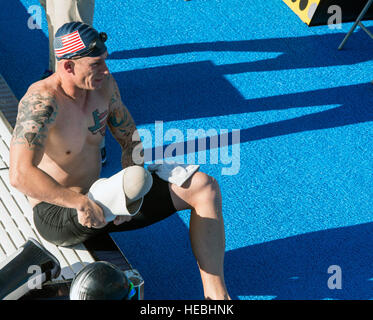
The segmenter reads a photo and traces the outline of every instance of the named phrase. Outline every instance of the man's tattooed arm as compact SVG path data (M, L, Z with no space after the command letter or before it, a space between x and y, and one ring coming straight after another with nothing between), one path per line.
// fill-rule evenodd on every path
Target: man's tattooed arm
M138 165L143 166L143 149L140 137L139 136L133 119L127 108L123 104L121 99L119 90L114 78L112 78L113 84L113 90L110 102L109 108L108 125L114 137L122 147L122 164L123 168L133 165Z
M23 144L30 150L44 150L45 143L50 125L55 121L58 110L58 107L52 95L35 92L27 95L20 101L18 111L17 119L12 138L12 144Z
M58 106L53 96L43 92L34 92L25 95L20 102L18 112L16 124L13 133L10 149L10 159L9 178L11 185L27 196L45 202L69 208L74 208L81 211L89 207L89 201L86 196L60 185L53 177L37 167L44 153L44 149L48 136L48 132L55 122L58 111Z
M58 107L54 98L50 95L44 92L38 92L34 91L26 94L20 101L19 106L16 124L14 129L10 146L10 155L9 178L11 185L29 197L50 203L68 207L72 207L81 199L79 194L61 186L54 178L37 167L43 157L46 141L48 137L48 132L55 122L58 111Z

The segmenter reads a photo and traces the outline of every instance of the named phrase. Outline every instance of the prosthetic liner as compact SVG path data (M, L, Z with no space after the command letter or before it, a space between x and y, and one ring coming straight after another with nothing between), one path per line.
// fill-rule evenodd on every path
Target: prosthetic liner
M96 181L91 187L88 193L88 197L96 202L100 205L104 212L106 223L114 220L117 215L125 215L134 216L140 210L144 196L148 193L151 188L153 181L152 177L149 171L140 166L131 166L126 168L109 178L103 178Z

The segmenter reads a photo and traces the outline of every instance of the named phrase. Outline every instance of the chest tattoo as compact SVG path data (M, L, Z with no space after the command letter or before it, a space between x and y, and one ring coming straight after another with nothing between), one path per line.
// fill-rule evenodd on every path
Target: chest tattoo
M93 134L100 133L103 137L105 134L105 129L106 119L108 115L108 111L107 110L101 113L100 113L97 108L92 114L93 115L94 125L88 128L92 133Z

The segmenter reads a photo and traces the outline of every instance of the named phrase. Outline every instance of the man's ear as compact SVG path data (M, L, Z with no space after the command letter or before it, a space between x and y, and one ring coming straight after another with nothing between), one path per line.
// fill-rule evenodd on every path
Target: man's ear
M69 73L73 73L74 71L75 63L71 60L66 60L65 62L64 60L63 66L65 70Z

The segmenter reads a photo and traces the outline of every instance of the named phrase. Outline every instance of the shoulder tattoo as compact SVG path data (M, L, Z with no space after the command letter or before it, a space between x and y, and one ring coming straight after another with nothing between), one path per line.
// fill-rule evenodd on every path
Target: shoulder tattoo
M31 149L38 147L43 149L48 131L48 126L54 122L58 111L58 107L53 96L39 93L34 93L28 95L21 100L19 106L16 124L13 132L12 143L21 144L26 144Z

